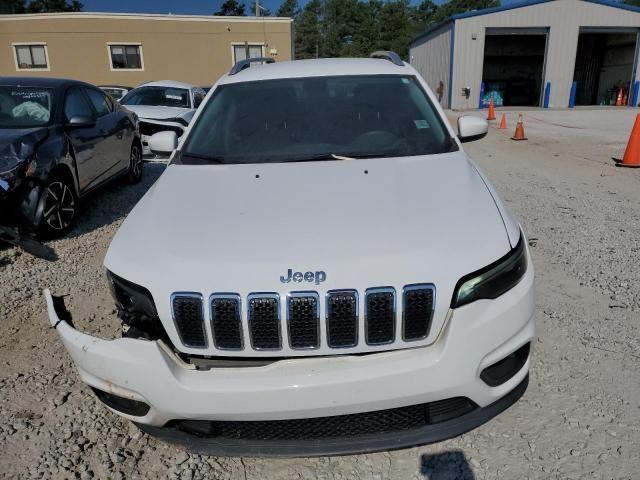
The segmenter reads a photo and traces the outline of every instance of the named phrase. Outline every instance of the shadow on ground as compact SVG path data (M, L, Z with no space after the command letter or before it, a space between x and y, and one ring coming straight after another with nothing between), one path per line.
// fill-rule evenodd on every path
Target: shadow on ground
M420 469L421 474L428 480L474 480L475 478L472 468L467 461L463 452L459 450L453 450L453 451L422 455Z

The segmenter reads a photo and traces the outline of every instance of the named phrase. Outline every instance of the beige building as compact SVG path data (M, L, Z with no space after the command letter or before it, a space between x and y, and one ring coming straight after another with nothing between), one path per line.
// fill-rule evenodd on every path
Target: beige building
M268 56L278 61L290 60L292 56L292 23L290 18L264 17L228 17L138 14L61 13L48 14L0 15L0 76L46 76L78 79L98 85L117 85L134 86L145 81L171 79L204 86L212 84L236 62L247 57Z

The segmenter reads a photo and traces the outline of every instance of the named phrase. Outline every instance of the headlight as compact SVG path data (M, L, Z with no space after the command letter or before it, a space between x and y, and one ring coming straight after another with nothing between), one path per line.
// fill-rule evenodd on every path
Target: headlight
M149 291L143 287L123 279L112 273L107 270L107 279L118 310L118 315L126 324L140 328L145 324L150 324L158 317L155 305L152 297Z
M480 270L465 276L459 280L454 291L451 307L456 308L480 299L494 299L508 291L520 282L526 272L527 266L526 249L524 245L524 236L521 232L519 243L507 255L490 265Z
M34 155L34 146L30 143L21 142L17 144L12 144L7 147L0 156L0 179L7 181L15 178L20 168Z

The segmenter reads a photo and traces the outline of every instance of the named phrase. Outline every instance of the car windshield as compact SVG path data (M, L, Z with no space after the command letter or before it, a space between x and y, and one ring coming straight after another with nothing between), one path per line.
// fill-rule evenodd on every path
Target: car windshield
M100 87L103 91L107 93L116 100L121 99L126 91L125 89L112 87Z
M206 103L183 147L180 163L253 163L349 159L356 158L389 157L436 154L449 151L456 146L430 100L414 76L386 75L354 75L282 79L228 84L217 88L211 100Z
M160 106L186 108L190 108L189 93L188 89L170 87L156 86L143 86L134 89L127 93L122 99L120 103L124 105L129 105Z
M32 128L47 125L50 121L52 110L52 90L44 88L0 85L0 128Z

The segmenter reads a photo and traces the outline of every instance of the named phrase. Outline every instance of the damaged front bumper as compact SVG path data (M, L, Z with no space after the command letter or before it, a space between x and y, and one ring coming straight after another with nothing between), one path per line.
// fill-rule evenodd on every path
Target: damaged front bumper
M47 289L44 293L50 321L73 359L82 380L94 389L99 397L112 411L135 422L145 431L202 453L225 455L323 455L373 451L411 446L438 441L463 433L487 421L514 403L526 390L530 362L529 347L534 336L533 277L531 273L497 302L482 301L458 309L450 315L436 342L429 347L354 356L311 357L279 360L263 366L200 369L184 360L162 341L126 338L103 340L83 333L75 329L60 297L53 297ZM354 417L368 419L367 413L378 414L423 405L427 408L463 398L473 407L443 421L414 428L361 435L343 434L340 425L333 436L319 438L269 439L212 434L218 428L241 432L253 426L263 429L296 429L298 434L337 417L350 425ZM525 350L524 354L503 382L495 386L481 378L485 371L517 352Z

